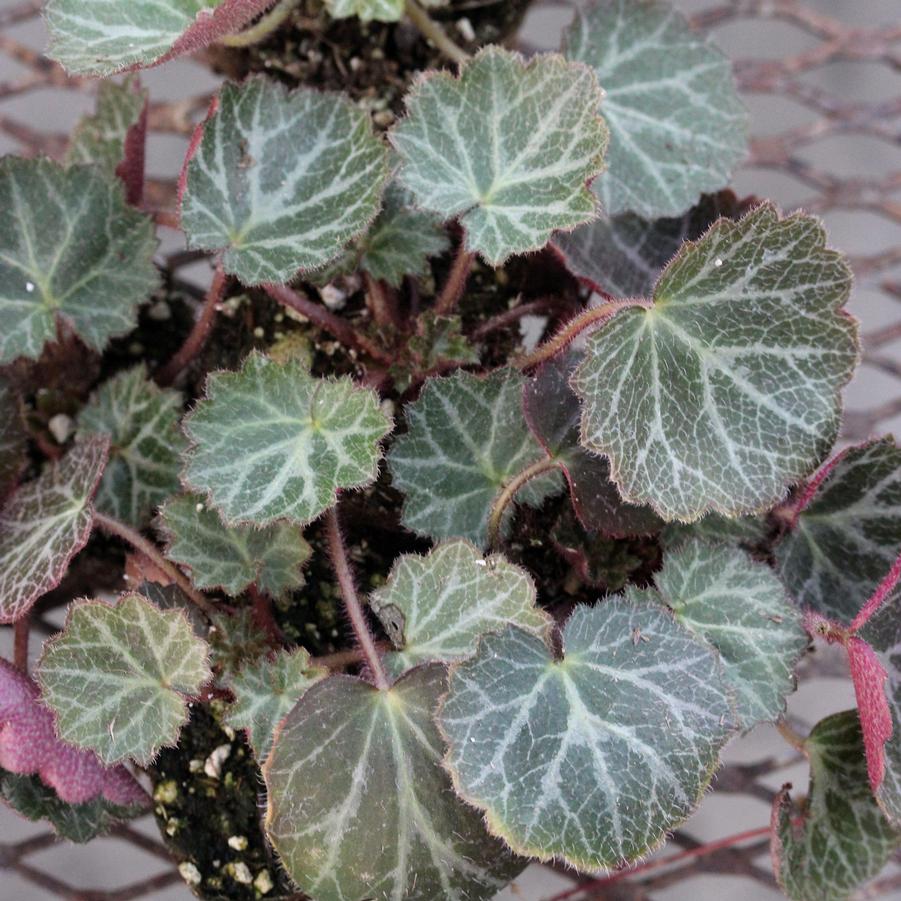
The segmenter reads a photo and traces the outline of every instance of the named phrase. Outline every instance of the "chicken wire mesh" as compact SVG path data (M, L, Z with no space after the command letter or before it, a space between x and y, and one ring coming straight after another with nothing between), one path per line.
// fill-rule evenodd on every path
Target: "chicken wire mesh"
M749 157L736 187L774 199L788 209L800 207L824 217L834 244L849 252L856 279L852 308L863 323L864 355L860 372L848 391L843 440L854 441L901 426L901 113L901 16L897 0L742 0L714 5L702 0L684 0L679 5L733 57L738 81L752 113L753 135ZM672 899L730 894L735 900L779 897L769 865L766 811L777 788L789 778L802 790L806 780L803 762L761 728L732 753L716 779L716 793L660 853L636 868L599 881L559 870L529 875L509 897L544 899ZM62 155L67 137L54 110L87 109L94 81L69 77L42 53L43 35L38 25L41 0L0 0L0 149L7 153ZM93 876L119 842L141 854L140 877L130 866L122 883L93 890L67 880L68 868L53 834L41 830L17 840L0 834L0 898L56 897L78 901L126 901L137 898L183 897L165 890L182 882L149 819L113 830L92 867ZM175 183L153 159L178 155L208 102L213 80L207 71L182 63L191 77L179 78L150 108L151 149L147 202L159 210L173 207ZM827 651L808 657L800 677L802 689L792 700L789 713L803 726L813 725L819 705L824 713L837 709L837 695L850 701L842 661ZM569 13L567 3L537 3L526 22L524 50L552 48ZM860 898L901 897L901 869L893 862L880 879L860 892ZM162 261L175 278L190 279L197 256L177 249L169 238ZM736 825L749 827L736 842ZM152 95L154 73L148 74Z

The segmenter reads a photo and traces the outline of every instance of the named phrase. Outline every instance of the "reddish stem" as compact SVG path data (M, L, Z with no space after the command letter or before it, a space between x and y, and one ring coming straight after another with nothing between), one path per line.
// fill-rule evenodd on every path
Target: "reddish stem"
M27 613L14 623L14 664L18 669L27 674L28 669L29 642L31 623L30 613Z
M434 311L437 315L447 315L453 310L462 295L476 256L465 249L465 243L461 242L444 286L435 304Z
M382 327L391 326L399 330L402 328L402 322L398 311L394 292L379 280L375 279L367 273L365 277L366 289L366 302L376 324Z
M260 591L255 585L251 585L248 592L253 602L252 613L256 626L266 633L271 644L275 647L281 647L284 643L285 637L274 617L272 607L271 598L266 594Z
M524 317L530 315L539 315L556 309L559 304L559 299L552 297L544 297L520 305L500 313L488 319L472 332L471 337L475 340L481 340L489 334L517 323Z
M889 571L853 620L850 627L852 632L856 632L865 625L878 610L894 590L901 576L901 554L899 554Z
M210 334L217 310L223 299L228 280L221 263L217 267L212 282L205 298L201 312L192 329L182 346L163 368L156 373L156 382L163 386L171 385L181 373L203 349Z
M143 199L145 180L145 166L148 120L149 101L145 102L137 122L127 130L124 145L124 156L116 171L117 176L122 180L125 186L127 202L132 206L139 207ZM140 92L140 85L137 81L134 86L136 91Z

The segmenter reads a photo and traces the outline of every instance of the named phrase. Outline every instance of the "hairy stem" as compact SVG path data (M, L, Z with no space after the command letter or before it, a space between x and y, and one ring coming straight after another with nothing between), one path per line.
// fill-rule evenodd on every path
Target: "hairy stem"
M358 596L346 552L336 506L330 509L326 515L326 522L329 550L334 570L339 583L344 604L359 646L369 667L376 685L382 691L388 690L390 685L374 640L369 628L364 611Z
M382 327L389 326L400 329L402 324L397 308L395 294L380 281L365 273L366 293L366 302L376 324Z
M414 0L407 0L405 10L408 17L422 34L435 45L435 47L447 57L459 65L463 64L471 58L469 54L451 40L444 28L432 19L422 7Z
M206 295L200 315L182 346L163 368L157 372L155 378L158 384L165 386L171 385L179 375L203 349L211 331L216 312L223 299L228 279L220 263L217 267L210 287Z
M31 620L30 613L27 613L14 623L14 664L18 669L27 674L28 670L28 661L29 641L31 626Z
M94 524L108 534L115 536L123 540L149 559L155 566L172 579L182 592L194 603L209 616L216 614L216 608L205 596L194 588L190 581L179 568L165 558L156 545L130 526L95 510L94 517Z
M282 0L268 13L260 18L256 24L236 34L223 37L219 42L224 46L233 47L246 47L261 42L285 22L291 13L299 4L301 0Z
M332 313L323 306L312 301L306 295L285 286L270 284L263 286L270 297L287 307L293 309L330 334L347 347L366 354L383 365L392 365L393 357L377 345L372 340L356 331L348 322Z
M786 742L795 749L806 755L806 739L801 735L783 718L777 721L775 724L777 730Z
M453 310L462 295L476 256L465 249L465 245L461 243L445 283L434 307L434 312L439 315L447 315Z
M506 509L513 501L515 496L525 484L542 474L556 468L557 464L549 457L543 457L520 472L507 484L495 500L489 516L488 527L488 542L490 547L496 547L499 542L502 522Z
M311 666L336 670L341 670L351 665L366 661L366 656L360 648L352 648L329 654L311 658ZM378 641L374 643L377 651L387 651L391 650L390 642Z
M272 600L268 595L258 589L255 585L251 585L248 592L253 603L252 614L256 626L265 633L271 645L277 649L285 643L285 637L274 616L272 606Z
M636 306L647 307L651 305L649 301L633 299L605 303L588 309L572 319L555 335L531 353L522 357L513 364L523 371L532 368L551 359L567 347L583 331L607 320L621 310Z
M486 320L472 332L471 337L475 340L480 340L493 332L506 328L519 322L523 317L531 315L540 315L555 310L560 305L560 301L556 298L548 296L524 303L496 315Z

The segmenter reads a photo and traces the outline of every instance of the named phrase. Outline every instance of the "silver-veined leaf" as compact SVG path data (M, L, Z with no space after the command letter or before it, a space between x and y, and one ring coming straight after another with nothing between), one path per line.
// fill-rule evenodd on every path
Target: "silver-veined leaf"
M0 512L0 560L4 561L0 573L0 623L14 622L26 614L37 599L57 585L64 575L72 558L87 543L93 523L94 508L92 501L107 461L108 441L104 438L93 438L76 443L62 460L49 466L39 478L20 487Z
M397 560L385 585L370 595L370 604L397 649L385 658L390 669L398 673L424 662L453 662L474 653L479 636L513 623L539 636L546 636L551 625L551 618L536 605L536 589L528 573L499 555L484 556L468 541L450 541L438 545L425 556L406 554Z
M609 215L631 210L648 217L679 215L696 202L701 192L720 189L729 183L732 171L747 153L747 112L739 99L728 58L703 38L693 32L684 17L668 3L651 0L637 3L630 0L598 0L578 15L564 35L564 55L593 67L605 93L601 108L610 130L607 170L593 185Z
M446 761L459 795L485 812L489 831L503 838L515 852L545 860L560 859L579 869L615 868L652 850L694 809L717 767L719 752L732 728L731 696L714 649L696 639L660 607L636 605L614 596L592 608L579 605L562 630L563 657L557 661L542 640L515 627L484 637L475 658L452 667L449 690L437 720L450 746Z
M237 729L245 729L258 761L263 761L268 755L277 726L309 687L328 674L327 670L312 666L309 653L301 647L291 651L279 650L272 659L264 658L246 665L228 682L236 700L228 712L228 724Z
M204 126L203 137L187 165L181 216L190 247L222 251L225 270L246 284L287 283L300 271L319 267L338 256L343 245L363 232L379 211L381 193L387 177L386 148L374 134L368 115L344 97L307 88L291 91L269 78L253 78L239 85L226 84L220 92L216 108Z
M860 726L856 711L848 711L827 717L816 725L805 742L805 750L810 762L810 784L807 798L799 805L793 804L786 786L774 801L772 847L775 874L782 890L794 901L847 901L859 887L879 873L901 842L901 835L893 829L876 803L869 788Z
M817 219L799 214L780 218L773 205L763 204L737 222L719 220L698 243L686 245L658 280L652 304L622 308L588 339L585 357L571 383L583 400L582 444L611 458L611 476L627 501L650 504L664 519L694 520L711 510L734 516L767 508L783 496L788 486L814 469L834 442L840 419L840 392L852 374L858 359L857 323L842 309L850 291L851 273L842 255L825 248L825 232Z
M814 478L802 501L803 505L776 550L777 570L798 604L847 623L851 621L890 568L901 546L901 453L891 436L847 449L828 463Z
M690 523L671 522L667 524L661 534L661 541L666 548L675 548L683 542L694 538L716 543L730 544L752 550L757 549L766 542L770 529L766 517L762 515L733 518L717 514L709 514L694 522Z
M47 159L26 160L8 156L0 161L0 209L6 211L0 223L0 366L19 357L38 358L46 344L57 340L59 322L65 322L89 348L101 352L108 340L132 330L136 321L136 307L149 298L159 281L152 259L157 244L151 218L126 205L123 187L118 177L92 166L63 167Z
M208 646L196 637L186 617L179 610L160 610L138 594L126 594L113 605L98 601L83 600L71 604L63 631L46 643L36 671L44 702L54 711L59 737L77 747L93 749L107 764L131 757L141 764L149 764L161 747L174 745L187 718L186 699L197 695L211 676L207 660Z
M79 432L110 436L110 456L95 501L98 510L136 527L144 527L157 507L169 496L179 491L180 455L188 445L178 427L183 402L180 391L161 389L147 377L146 367L142 364L118 374L102 384L79 414L77 421Z
M15 486L26 465L27 435L22 415L21 401L17 393L9 383L0 377L0 421L3 425L0 429L0 504Z
M285 869L301 890L320 901L359 899L421 901L476 901L491 898L525 866L485 832L480 815L455 796L441 762L445 746L432 720L435 706L446 685L446 669L438 663L415 668L384 692L349 676L332 676L311 687L283 721L264 769L268 800L266 830Z
M335 503L337 489L362 487L374 480L380 455L379 443L392 428L373 391L356 386L349 377L322 379L312 376L304 366L294 362L276 363L255 352L247 357L240 372L215 372L207 379L206 396L186 419L183 427L193 443L184 475L191 488L207 493L227 524L252 523L264 526L280 518L304 525Z
M408 431L395 442L388 456L393 483L405 496L403 522L411 529L434 538L463 537L482 547L486 541L489 514L494 500L518 473L546 455L525 424L521 400L524 377L509 369L501 369L483 378L459 370L450 377L427 380L418 400L405 407ZM535 506L560 487L557 474L546 474L527 483L516 495L517 501Z
M374 21L387 22L396 22L404 15L404 0L326 0L326 7L330 15L335 18L344 18L356 16L364 22Z
M558 55L537 55L527 63L516 53L490 46L461 68L459 78L446 73L432 73L418 82L406 98L408 116L389 135L401 158L400 181L413 191L420 207L439 214L446 220L459 218L466 234L466 248L497 266L510 256L544 247L555 229L570 229L595 217L597 204L586 184L601 171L608 132L598 114L601 95L595 76L588 67L570 64Z

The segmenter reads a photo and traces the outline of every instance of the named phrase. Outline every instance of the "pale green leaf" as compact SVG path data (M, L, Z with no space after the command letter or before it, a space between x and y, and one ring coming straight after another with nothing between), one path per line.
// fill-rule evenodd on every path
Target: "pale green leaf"
M380 197L387 177L386 148L373 132L368 115L344 97L306 88L290 91L272 80L256 77L240 85L226 84L220 92L217 110L206 123L201 143L188 165L181 221L191 247L224 251L224 269L249 285L290 282L297 272L322 266L339 255L344 244L363 232L379 211Z
M856 711L845 711L828 717L816 725L804 745L810 764L810 785L807 799L797 807L792 803L787 787L776 796L772 840L774 869L781 888L794 901L845 901L855 895L856 889L879 873L901 841L878 807L869 788L861 729Z
M676 623L666 611L612 597L594 607L578 606L563 629L564 659L557 661L543 641L515 627L483 638L476 658L453 667L448 695L439 713L439 726L450 744L446 762L459 795L485 812L488 828L518 852L544 860L555 858L583 870L613 868L650 852L693 810L710 781L733 723L728 690L715 652Z
M826 466L815 479L814 491L776 549L777 570L798 604L847 623L851 621L891 567L901 546L901 453L891 436L848 449Z
M335 18L346 18L352 16L357 16L364 22L374 21L387 22L396 22L403 16L405 4L403 0L326 0L326 6L330 15Z
M101 385L77 417L79 432L110 436L110 456L96 499L96 509L136 527L143 527L157 507L169 496L179 491L180 456L187 444L178 426L183 401L180 391L161 389L147 377L146 367L142 364L115 376Z
M736 223L721 219L698 243L686 245L658 280L652 305L622 308L588 339L585 359L571 382L583 401L582 440L588 448L611 458L611 475L627 501L650 504L663 518L691 521L712 510L733 516L769 507L784 495L788 485L811 472L835 441L840 419L840 391L850 378L858 359L857 326L843 310L852 276L843 256L825 248L825 232L817 219L799 214L780 219L774 207L765 203Z
M0 378L0 435L0 504L16 484L26 465L27 435L22 415L21 401L16 391L4 379Z
M7 211L0 223L0 366L22 356L38 359L46 343L57 341L57 330L62 320L92 349L100 352L110 338L124 334L135 326L137 305L148 299L159 281L152 259L156 244L152 219L126 205L121 180L94 167L63 167L46 159L26 160L8 156L0 161L0 209Z
M80 164L96 164L113 175L125 158L127 138L130 130L139 124L147 99L147 92L141 89L137 76L130 76L121 84L107 80L100 82L98 89L95 113L82 118L72 133L65 159L67 165Z
M364 898L376 901L474 901L491 898L525 866L486 833L478 813L455 796L441 762L445 746L432 720L435 706L446 685L446 670L439 664L415 668L384 692L355 677L333 676L310 687L283 722L264 770L268 799L266 829L282 864L302 891L320 901L357 901Z
M251 522L261 526L281 518L304 525L335 503L337 489L363 487L374 480L380 455L379 443L391 429L391 422L380 408L374 391L356 386L349 377L322 379L313 377L306 368L295 362L276 363L257 353L250 354L239 372L215 372L207 379L206 396L186 419L184 427L193 444L185 472L186 482L196 490L205 491L228 525Z
M193 585L202 589L220 588L234 597L253 584L270 596L278 598L303 584L302 568L313 552L297 525L289 523L274 523L263 528L245 525L226 526L216 511L207 507L198 495L188 495L170 499L161 510L160 525L168 539L167 557L190 568Z
M76 443L62 460L47 467L39 478L20 487L0 512L0 592L0 623L14 622L25 615L38 598L56 586L63 577L73 556L86 544L92 528L94 511L92 502L107 459L108 443L106 439L93 438Z
M490 46L462 67L458 78L446 73L432 73L417 83L406 99L408 115L391 133L391 140L401 156L400 179L412 191L421 207L439 213L445 220L459 218L466 234L466 248L497 266L510 256L544 247L555 229L570 229L595 217L597 203L586 184L601 171L608 132L598 114L601 96L595 76L587 67L569 64L558 55L537 55L527 63L516 53Z
M233 728L246 730L258 762L264 760L268 756L277 726L309 687L328 674L327 670L311 666L310 654L301 647L292 651L279 650L273 659L263 658L242 668L230 681L229 685L236 698L229 711L228 722Z
M195 636L187 618L177 610L159 610L138 594L126 594L113 605L97 601L81 601L71 604L63 631L46 643L36 673L44 701L55 713L59 737L77 747L94 750L107 765L130 757L144 766L152 760L161 747L175 745L181 728L188 718L186 699L197 695L212 676L207 661L208 646Z
M648 217L675 216L690 207L704 191L716 190L728 184L732 172L747 152L747 113L738 96L729 60L718 49L692 31L685 18L668 3L655 1L601 0L580 11L564 36L564 55L594 68L605 94L601 108L610 130L608 169L593 185L609 215L631 210Z
M626 594L634 599L641 597L666 604L674 613L677 620L693 634L713 645L721 656L726 680L734 688L739 725L746 730L761 722L773 722L785 709L785 696L795 690L794 669L809 640L797 611L788 601L784 588L769 566L755 561L740 549L690 540L665 556L662 569L654 576L657 591L633 589Z
M546 456L526 426L521 403L523 377L510 369L501 369L483 378L459 370L450 377L427 380L418 400L405 407L408 431L395 442L388 456L393 483L406 496L402 521L411 529L434 538L465 537L482 547L486 541L489 512L496 497L522 469ZM530 481L516 495L517 501L536 506L561 485L557 472Z
M552 622L549 616L536 605L536 589L527 572L499 555L484 556L468 541L450 541L438 545L425 556L406 554L397 560L385 585L370 595L370 604L398 651L387 657L390 668L397 673L424 662L451 662L473 654L480 635L513 624L542 637L547 635Z

